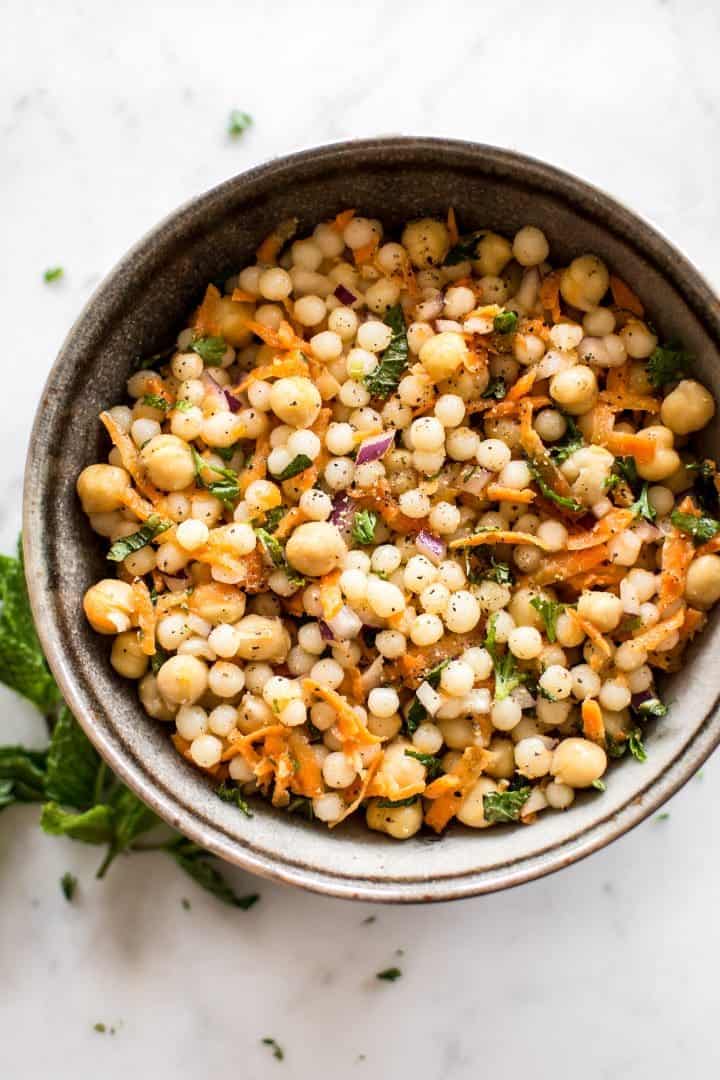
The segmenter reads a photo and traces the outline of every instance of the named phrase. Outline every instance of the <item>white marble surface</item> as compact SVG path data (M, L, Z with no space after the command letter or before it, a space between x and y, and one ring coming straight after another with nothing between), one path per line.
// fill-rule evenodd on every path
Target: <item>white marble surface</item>
M262 900L250 913L224 909L155 855L120 860L104 883L92 880L98 851L41 836L33 809L9 812L0 819L0 953L4 996L0 1012L3 1074L16 1080L150 1077L161 1080L237 1075L248 1079L370 1076L458 1080L489 1074L548 1080L572 1075L629 1080L716 1075L720 1060L716 1031L720 828L714 785L720 781L718 757L671 802L669 820L653 820L580 866L507 894L424 909L377 908L373 925L362 925L370 909L259 882ZM720 18L716 4L699 0L582 5L508 0L504 5L325 0L247 4L237 0L64 3L6 0L0 46L2 392L0 403L0 547L8 551L19 526L22 466L32 415L48 367L69 325L99 279L142 232L184 199L269 156L327 140L395 131L466 137L521 149L575 171L610 190L659 224L715 282L720 282L720 146L718 136ZM6 693L0 702L2 737L41 738L39 720ZM227 113L234 105L252 112L256 125L241 142L231 144L224 135ZM68 868L81 878L78 900L67 905L57 879ZM45 287L41 271L59 262L67 268L63 283ZM396 962L404 974L396 984L378 983L373 973ZM274 1035L287 1051L280 1064L258 1040ZM95 1021L117 1026L115 1036L94 1033Z

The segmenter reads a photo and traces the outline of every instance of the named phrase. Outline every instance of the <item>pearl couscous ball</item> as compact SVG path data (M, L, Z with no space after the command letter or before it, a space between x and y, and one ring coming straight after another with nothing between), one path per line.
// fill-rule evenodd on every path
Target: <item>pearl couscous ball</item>
M695 457L690 437L714 419L715 403L680 346L660 343L637 297L593 251L553 268L549 237L531 221L510 237L483 230L458 239L454 217L417 219L390 238L379 221L349 210L298 238L284 221L221 292L211 285L169 357L130 375L127 401L100 415L110 439L104 459L81 470L76 489L92 530L106 542L113 572L87 589L82 605L92 629L110 637L110 662L118 675L135 681L146 713L171 728L177 750L211 778L335 826L353 812L363 813L369 828L404 841L425 827L441 832L454 820L477 830L570 808L579 789L596 799L611 758L642 756L643 726L666 711L655 684L655 669L672 673L720 595L720 501L714 462Z

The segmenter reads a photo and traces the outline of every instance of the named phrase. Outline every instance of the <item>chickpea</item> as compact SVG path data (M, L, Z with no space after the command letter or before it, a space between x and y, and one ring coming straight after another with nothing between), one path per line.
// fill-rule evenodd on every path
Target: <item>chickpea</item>
M685 590L685 597L692 606L703 610L707 610L720 599L720 556L713 554L698 556L690 565L687 574Z
M620 598L611 593L598 590L583 592L578 601L578 613L580 617L589 621L599 630L604 633L610 632L618 626L623 614L623 604Z
M715 405L713 397L705 387L695 380L684 379L677 386L664 400L661 407L661 420L674 434L684 435L701 430L709 423L715 412Z
M383 832L396 839L402 840L407 839L416 834L422 826L423 811L420 799L408 806L396 807L384 807L380 805L381 800L371 800L366 811L366 821L369 828L376 831Z
M567 303L583 311L590 311L598 305L607 291L609 284L609 274L606 266L597 256L588 254L574 259L561 275L560 291Z
M89 588L85 594L83 602L84 612L93 629L102 634L119 634L131 628L135 614L135 605L132 587L128 583L115 579L104 579Z
M139 698L143 707L149 716L160 721L169 722L174 719L173 709L164 701L159 692L155 675L148 672L140 681L138 685Z
M551 772L556 781L574 788L588 787L603 775L607 767L607 757L604 749L597 744L585 739L572 737L562 740L554 751L552 758Z
M128 679L139 679L143 677L148 669L149 657L142 650L139 642L137 630L130 630L120 633L114 640L111 652L111 664L119 674Z
M189 606L191 611L214 625L225 623L231 624L236 622L245 614L246 600L245 595L237 586L219 583L197 585L189 599Z
M208 667L201 659L188 655L178 655L170 657L157 672L157 685L159 693L169 702L181 705L192 705L207 691L208 681Z
M240 637L236 653L239 659L257 661L273 660L279 663L284 662L290 649L290 637L280 618L253 614L244 617L235 625Z
M422 346L419 353L420 362L433 380L437 382L450 378L462 365L468 354L467 346L464 339L460 334L453 331L444 331L427 340Z
M581 415L589 411L596 404L598 393L597 379L592 369L582 364L578 364L553 376L550 383L550 395L564 410L572 415Z
M654 482L665 480L680 468L681 460L678 454L673 448L674 439L672 431L667 427L659 425L654 425L641 430L643 435L653 440L656 447L653 459L647 463L636 462L639 477Z
M411 261L416 268L423 269L442 265L450 247L450 240L446 224L428 217L406 225L401 238L402 244L408 252Z
M246 321L253 318L254 308L250 303L233 301L228 297L223 297L218 301L215 316L218 334L223 337L228 344L236 348L240 348L250 344L252 340L252 332L246 327Z
M130 487L130 478L125 469L110 465L97 464L86 467L77 478L76 488L84 510L87 515L106 513L121 509L124 505L123 497Z
M510 779L515 771L514 742L507 738L497 737L492 739L488 751L490 759L485 766L485 772L494 779Z
M347 553L347 547L337 527L327 522L307 522L297 526L286 545L286 555L289 563L302 574L313 577L320 577L341 566Z
M140 460L147 470L150 480L160 489L166 491L179 491L192 484L195 476L195 468L192 453L188 444L176 436L169 434L161 434L152 438L140 451Z
M475 268L481 276L491 275L496 276L501 274L511 259L513 254L512 244L505 237L492 232L486 232L476 245L475 256Z
M485 819L484 808L484 796L499 789L497 783L489 777L481 776L470 790L463 800L457 814L458 820L471 828L485 828L492 824Z
M273 384L269 399L272 411L285 423L298 428L309 428L317 418L322 404L320 393L311 380L303 376L290 376L276 380Z
M645 323L638 319L630 318L626 323L619 335L628 356L634 359L644 359L650 356L658 344L658 339L649 329Z

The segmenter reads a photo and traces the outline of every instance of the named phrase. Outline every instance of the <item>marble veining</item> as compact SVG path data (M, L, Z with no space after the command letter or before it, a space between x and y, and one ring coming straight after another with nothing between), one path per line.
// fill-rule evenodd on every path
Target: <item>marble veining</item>
M652 819L601 853L551 878L505 893L449 906L372 909L260 882L261 902L248 913L221 907L155 854L119 860L105 882L94 881L98 851L42 836L32 807L0 816L0 937L4 990L0 1021L5 1072L18 1080L124 1078L132 1072L159 1080L188 1080L235 1071L249 1080L403 1076L427 1080L469 1080L482 1071L552 1080L581 1071L590 1080L647 1080L715 1074L720 1058L715 1032L720 827L714 785L720 778L717 756L670 802L668 820ZM32 415L49 365L72 321L101 277L147 227L192 194L271 156L325 141L394 131L471 138L533 153L597 183L658 224L714 282L720 281L718 120L720 12L710 1L639 0L585 12L566 0L541 8L527 0L510 0L499 9L463 0L446 10L428 2L277 1L273 6L229 2L126 4L8 0L0 51L1 217L4 392L0 398L0 549L10 550L18 530L23 462ZM42 724L33 711L2 691L2 740L42 741ZM224 128L232 106L250 110L256 123L241 141L230 142ZM81 878L77 901L68 906L57 883L68 868ZM67 272L61 284L44 286L41 272L60 263ZM396 983L379 983L374 973L395 964L404 972ZM275 1037L286 1052L282 1063L259 1040ZM115 1035L94 1032L96 1021L115 1027ZM257 884L229 870L241 888Z

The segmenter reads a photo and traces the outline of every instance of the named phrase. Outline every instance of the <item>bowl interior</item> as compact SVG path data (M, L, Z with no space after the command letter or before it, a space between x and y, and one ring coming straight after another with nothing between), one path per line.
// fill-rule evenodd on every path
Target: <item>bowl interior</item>
M648 762L623 761L611 771L605 796L583 795L567 814L547 813L532 828L494 829L481 834L455 826L440 843L420 836L401 844L348 822L333 834L258 803L252 820L216 799L205 779L177 755L163 727L143 714L132 687L108 665L109 641L92 633L81 612L81 598L88 585L107 573L103 543L90 530L74 494L75 477L85 465L105 457L108 446L97 417L101 409L124 400L126 376L137 358L169 346L209 280L222 280L246 264L272 225L289 215L300 218L300 235L347 206L381 219L390 233L412 216L444 214L453 205L462 232L486 226L509 234L525 223L535 223L549 235L553 262L562 262L589 250L598 254L638 292L662 338L677 336L696 355L698 376L718 393L720 318L716 301L697 272L655 231L595 189L536 161L488 147L442 141L398 138L326 147L277 161L231 180L172 215L134 249L100 287L70 333L46 386L32 438L26 478L25 546L33 605L50 663L76 715L113 768L168 821L223 856L259 872L339 895L392 900L445 899L504 887L555 869L602 845L653 810L694 771L718 741L718 723L713 716L717 693L711 658L720 632L715 618L692 649L686 668L671 680L667 697L675 703L668 716L653 726ZM705 451L718 454L717 425L705 435Z

